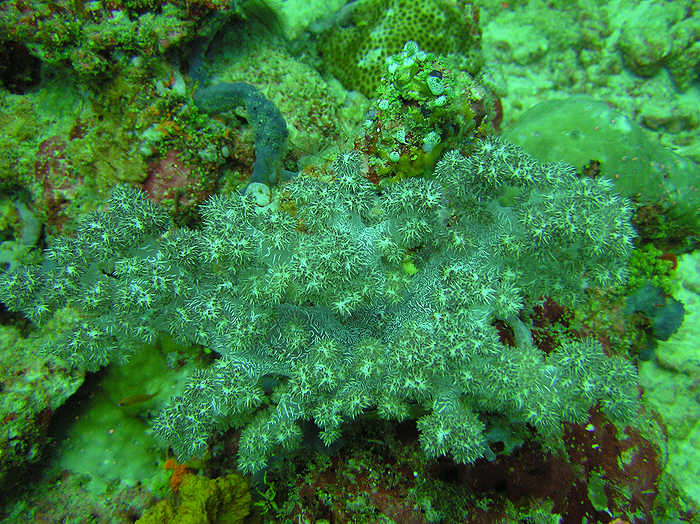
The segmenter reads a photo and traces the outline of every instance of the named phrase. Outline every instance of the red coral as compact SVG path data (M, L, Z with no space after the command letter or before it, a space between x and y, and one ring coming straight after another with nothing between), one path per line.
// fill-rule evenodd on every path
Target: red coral
M173 492L177 493L180 485L185 475L189 473L185 465L177 463L174 459L170 458L165 461L164 465L164 469L173 471L170 480L170 485Z

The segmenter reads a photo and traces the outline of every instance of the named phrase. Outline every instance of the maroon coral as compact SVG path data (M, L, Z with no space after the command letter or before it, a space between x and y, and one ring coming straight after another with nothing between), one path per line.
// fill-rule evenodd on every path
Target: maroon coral
M191 164L181 159L181 153L174 149L170 149L165 156L152 161L148 166L148 176L142 186L152 201L160 203L166 203L173 207L172 211L182 212L189 209L203 201L208 193L202 186L200 178Z
M75 173L70 161L66 156L66 141L59 136L53 136L41 142L37 150L34 168L34 175L42 190L41 198L49 223L57 226L59 230L67 219L63 212L68 204L74 197L83 182L83 177Z

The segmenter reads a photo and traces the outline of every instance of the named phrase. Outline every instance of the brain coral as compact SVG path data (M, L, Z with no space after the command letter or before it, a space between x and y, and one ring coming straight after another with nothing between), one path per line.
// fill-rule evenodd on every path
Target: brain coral
M472 74L481 66L480 42L481 34L478 24L478 12L471 2L460 0L359 0L347 5L339 14L335 23L324 35L319 49L327 69L343 83L346 88L357 90L370 97L374 96L382 74L386 57L401 51L406 41L413 40L425 51L443 55L460 53L468 57Z

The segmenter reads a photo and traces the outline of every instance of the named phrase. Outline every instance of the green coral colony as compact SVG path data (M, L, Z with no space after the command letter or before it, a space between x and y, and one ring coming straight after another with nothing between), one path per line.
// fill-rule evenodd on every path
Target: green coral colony
M435 168L434 179L408 178L392 185L380 195L362 173L362 159L357 153L342 154L332 166L333 183L300 176L284 187L295 214L257 207L251 196L213 197L200 209L204 220L201 230L173 228L166 214L137 190L117 187L106 210L83 219L75 238L59 237L47 249L42 264L2 275L2 302L40 324L55 309L71 304L85 314L47 350L89 370L125 356L125 349L155 338L164 326L172 337L211 348L222 357L190 378L182 396L175 398L156 420L156 430L183 459L203 453L209 434L225 420L255 418L244 428L239 449L239 469L258 472L277 448L294 448L301 442L300 420L314 420L326 445L340 438L341 424L373 406L387 419L404 420L414 404L426 411L418 420L423 448L429 457L450 454L463 463L490 453L477 412L486 411L532 425L545 434L560 431L562 421L583 421L589 408L598 401L614 418L627 419L634 411L636 392L633 367L620 358L607 358L594 340L570 341L546 357L533 346L531 333L517 316L529 297L550 296L566 304L574 304L586 286L622 283L633 236L629 206L605 180L579 179L568 165L540 165L522 151L497 139L482 141L470 157L449 151ZM492 322L507 321L516 333L517 352L502 344ZM275 405L260 410L265 395L261 385L265 376L276 376ZM401 263L410 251L417 273L409 278L402 274Z

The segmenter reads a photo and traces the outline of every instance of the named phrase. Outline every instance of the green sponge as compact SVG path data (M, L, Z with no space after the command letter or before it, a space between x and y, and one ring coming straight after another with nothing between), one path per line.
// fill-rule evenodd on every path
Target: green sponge
M599 101L586 96L575 96L564 100L553 100L540 103L523 114L517 123L504 132L504 137L518 145L541 161L565 161L579 168L594 160L600 161L602 174L613 180L617 191L642 205L658 206L668 218L692 231L700 229L700 170L698 165L649 140L637 123Z

